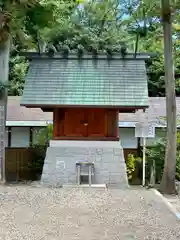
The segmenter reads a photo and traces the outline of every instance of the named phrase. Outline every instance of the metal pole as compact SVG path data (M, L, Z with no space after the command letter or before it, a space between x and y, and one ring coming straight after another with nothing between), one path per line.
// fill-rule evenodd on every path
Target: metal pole
M142 185L145 186L145 168L146 154L146 139L147 138L143 137L143 174L142 181Z

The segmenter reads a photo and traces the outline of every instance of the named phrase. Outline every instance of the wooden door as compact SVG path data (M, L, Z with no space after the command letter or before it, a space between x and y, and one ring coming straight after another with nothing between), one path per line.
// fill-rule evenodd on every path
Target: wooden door
M105 110L101 109L90 109L87 111L88 117L88 137L105 137L106 135L105 118Z
M87 128L85 111L82 110L84 109L67 109L65 113L65 117L64 134L65 136L74 137L86 137L87 135Z

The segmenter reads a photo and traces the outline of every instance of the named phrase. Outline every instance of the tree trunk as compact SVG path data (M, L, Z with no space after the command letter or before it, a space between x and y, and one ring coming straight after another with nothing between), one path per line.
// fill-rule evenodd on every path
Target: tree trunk
M161 0L162 8L162 20L164 35L164 49L165 71L165 79L166 97L167 131L167 141L165 158L165 162L163 175L162 180L160 186L161 191L168 194L172 194L176 192L175 183L176 161L176 102L175 87L174 68L173 64L172 43L172 16L170 4L169 0Z
M1 166L0 177L1 181L5 182L5 145L6 123L7 103L8 90L6 87L5 89L2 93L0 100L0 168ZM0 83L7 86L8 85L9 65L9 58L10 44L10 40L8 39L4 42L0 42Z

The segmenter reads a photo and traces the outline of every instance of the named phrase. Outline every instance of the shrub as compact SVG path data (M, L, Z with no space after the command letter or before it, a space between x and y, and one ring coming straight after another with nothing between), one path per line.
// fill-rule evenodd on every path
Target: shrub
M50 124L45 128L43 128L36 132L36 144L33 144L32 146L34 149L34 158L32 162L30 163L28 167L32 170L30 171L36 175L36 180L40 180L39 179L42 173L44 162L45 157L46 153L46 149L49 143L49 140L52 139L53 131L53 126L54 125Z
M180 180L180 151L177 152L176 166L176 178L179 182Z
M53 133L53 124L48 124L48 126L44 128L39 129L41 130L36 131L36 143L35 145L43 146L47 146L48 145L50 140L52 139Z
M128 180L130 184L138 184L138 186L141 182L142 178L142 159L139 157L137 157L132 154L128 154L128 156L126 162L127 172Z
M155 162L156 176L156 182L160 182L160 181L162 177L164 165L165 154L165 150L166 142L164 138L162 138L153 145L151 147L147 147L146 150L146 175L149 182L150 176L151 167L153 166L153 161Z
M127 172L127 176L129 181L132 181L133 173L135 170L135 158L133 154L128 154L128 157L126 162Z
M166 138L162 138L157 141L151 146L146 148L146 182L150 183L151 173L151 172L155 164L155 168L156 178L155 180L158 184L161 180L163 172L165 155L166 142ZM138 158L132 154L129 154L126 162L127 168L127 172L128 178L130 183L137 182L137 178L140 182L142 179L142 158ZM176 173L176 178L179 182L180 180L180 132L177 132L177 144Z
M166 138L161 138L161 139L154 144L154 145L148 148L147 148L146 152L147 156L147 167L148 177L150 177L150 169L153 163L153 159L155 161L156 177L156 181L158 184L161 180L163 172L165 155L166 142ZM180 132L177 132L177 146L176 171L176 178L179 182L180 180Z

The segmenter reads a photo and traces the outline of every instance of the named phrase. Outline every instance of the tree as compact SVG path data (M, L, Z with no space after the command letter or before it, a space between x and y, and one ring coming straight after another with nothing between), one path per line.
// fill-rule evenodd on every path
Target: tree
M131 5L129 1L123 0L119 3L117 0L99 1L84 1L78 7L78 1L60 0L48 0L49 10L53 6L53 11L54 21L50 28L46 26L47 19L44 23L37 24L37 21L41 22L42 16L35 18L33 13L39 11L37 8L27 12L29 16L26 20L26 34L18 34L13 39L14 48L10 55L12 60L10 66L10 79L9 94L13 95L22 93L24 76L21 73L25 73L26 65L23 58L14 56L14 51L17 55L18 51L33 49L36 51L48 50L59 51L63 48L71 50L88 50L95 49L111 51L120 50L122 42L126 42L129 51L152 52L157 53L157 57L149 60L147 63L148 71L148 80L149 96L165 96L164 66L163 45L163 35L160 17L160 6L159 1L145 1L133 0ZM175 59L176 83L176 94L180 96L180 18L176 15L173 26L173 35L177 37L173 39L173 54ZM23 68L18 68L19 64ZM24 69L20 73L19 69ZM124 20L124 14L126 17Z
M119 1L115 0L108 0L106 1L85 1L81 7L74 6L69 13L68 17L66 17L60 21L60 24L54 26L51 30L46 33L47 51L53 46L55 51L59 51L63 49L72 50L82 50L92 52L90 51L102 50L113 51L121 49L122 43L128 40L127 38L128 34L124 30L121 24L121 20L122 16L119 6Z
M153 1L146 0L144 1L134 0L132 1L123 1L123 8L126 15L130 16L125 21L125 26L127 31L130 35L134 36L135 45L137 50L146 52L157 53L157 57L149 60L147 64L148 70L148 80L149 96L165 96L165 84L164 77L165 73L164 66L164 61L163 38L163 31L161 22L161 18L160 9L161 11L160 1L153 0ZM173 38L173 55L175 62L174 62L176 85L176 94L180 96L180 47L180 29L179 25L180 21L178 13L175 16L173 27L173 34L176 38ZM179 7L176 3L176 10L179 11Z
M0 76L1 112L1 125L0 129L1 143L1 154L0 158L1 162L1 180L5 181L5 132L6 119L7 97L7 91L9 68L9 57L11 45L11 42L14 36L18 35L19 36L26 35L29 25L25 23L29 21L29 24L33 21L34 26L39 25L41 28L42 24L44 26L44 16L47 20L51 12L51 8L49 8L49 5L44 4L39 1L35 0L17 0L13 1L9 0L0 0ZM48 21L45 22L48 24Z
M23 26L23 31L19 31L18 29L13 29L13 33L11 36L11 42L9 72L9 84L8 95L21 95L23 90L24 80L26 72L28 68L29 62L23 57L19 56L19 52L26 51L36 51L40 52L45 50L49 37L52 28L53 30L55 27L57 31L64 26L64 22L69 18L70 12L72 12L78 4L69 0L41 0L40 3L42 4L35 4L30 8L26 9L26 14L24 14L23 20L19 25Z
M164 36L164 49L165 71L165 77L166 99L166 103L167 125L167 141L165 158L165 162L162 180L160 186L160 190L165 193L171 194L176 192L175 187L176 160L176 149L177 145L176 140L177 135L176 131L176 102L175 87L174 68L173 61L172 46L173 48L172 39L172 7L170 4L170 0L161 0L162 8L162 20Z
M160 187L161 191L168 193L175 193L175 182L176 160L176 95L176 86L174 74L174 70L173 57L175 60L175 69L180 66L177 60L177 51L179 51L178 44L178 39L179 35L178 31L179 21L177 17L176 19L174 28L173 30L172 17L172 13L173 9L177 9L173 13L176 11L179 15L179 7L177 3L170 4L170 0L161 0L161 7L158 1L154 0L154 1L145 0L147 1L133 1L134 5L131 4L129 10L132 17L134 21L130 21L130 29L135 29L138 35L142 32L141 27L143 30L143 37L146 41L145 42L145 46L148 42L146 38L148 32L151 32L152 27L151 23L153 18L153 20L158 28L152 28L157 30L161 34L155 35L153 29L153 33L160 41L163 37L164 45L164 56L161 56L161 58L165 63L161 73L165 73L165 85L166 101L167 123L167 136L165 160L163 175ZM162 36L160 26L162 20L163 34ZM175 37L175 41L172 40L173 34ZM159 76L162 80L164 74ZM150 46L152 44L152 37ZM176 29L176 32L172 31ZM161 19L160 16L160 11L161 13Z

